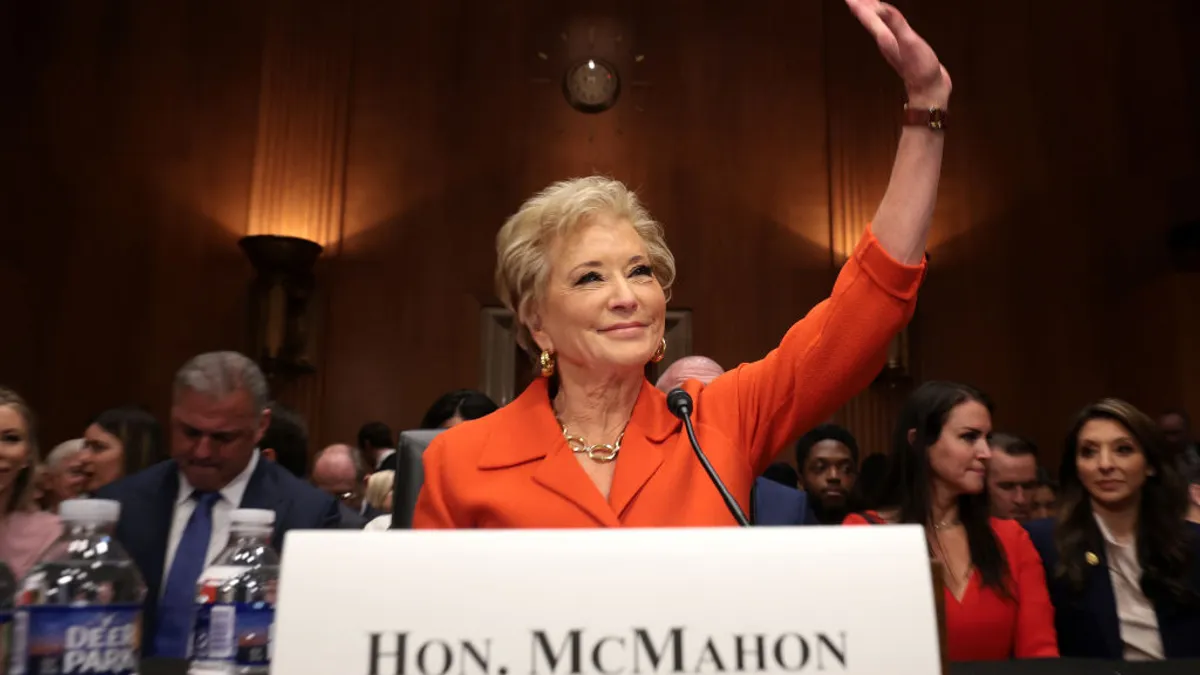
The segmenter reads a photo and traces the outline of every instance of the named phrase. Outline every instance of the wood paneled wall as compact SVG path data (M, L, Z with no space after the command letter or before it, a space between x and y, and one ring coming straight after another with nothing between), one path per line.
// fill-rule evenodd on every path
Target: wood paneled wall
M348 439L369 418L410 426L440 392L479 382L479 307L496 303L491 288L494 231L523 198L556 179L601 171L631 183L665 225L681 271L672 306L693 310L695 350L730 365L761 355L830 288L836 268L873 213L889 174L901 88L840 1L742 3L378 1L176 0L139 4L108 0L91 3L3 3L1 22L8 150L4 155L0 271L10 328L0 332L0 379L26 392L43 415L51 442L79 432L90 415L109 405L137 400L165 414L172 370L195 351L245 347L246 286L252 273L235 245L243 234L268 232L307 235L327 246L318 270L322 315L317 376L281 386L283 398L308 414L319 443ZM1189 0L1145 4L1133 15L1114 4L913 0L899 5L938 49L954 78L953 118L927 281L911 336L915 375L972 381L998 399L997 426L1030 434L1055 454L1065 418L1089 398L1118 393L1151 410L1184 402L1200 416L1198 282L1167 268L1162 233L1174 221L1199 215L1192 187L1200 176L1196 51ZM562 100L558 78L570 59L591 53L615 62L627 83L618 107L600 116L575 113ZM866 391L839 415L873 452L883 450L902 388Z

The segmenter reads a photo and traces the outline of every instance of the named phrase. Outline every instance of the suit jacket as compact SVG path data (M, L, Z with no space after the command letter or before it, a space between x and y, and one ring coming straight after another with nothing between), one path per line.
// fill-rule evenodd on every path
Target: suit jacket
M815 525L819 524L814 513L808 505L806 491L795 489L763 477L755 479L753 490L753 512L752 523L756 525L771 526L794 525Z
M1124 652L1111 577L1107 563L1105 546L1093 551L1099 558L1099 564L1089 566L1082 591L1076 592L1064 581L1055 578L1055 570L1060 558L1054 540L1055 520L1043 519L1026 523L1026 528L1042 559L1050 593L1055 609L1060 654L1064 657L1122 659ZM1158 626L1166 658L1200 658L1200 607L1182 607L1172 601L1155 603ZM1193 534L1191 588L1200 591L1200 525L1187 523Z
M363 529L368 521L368 520L355 510L350 508L343 503L338 502L338 514L339 512L338 527L341 529Z
M120 501L121 511L115 534L141 571L147 586L143 617L143 649L146 656L152 656L161 584L164 580L164 563L176 499L179 491L178 465L174 460L168 460L101 488L95 497ZM293 529L317 529L338 526L338 502L271 461L259 461L247 484L240 508L271 509L276 515L271 545L281 551L285 533Z
M422 528L618 527L732 525L734 520L693 453L680 421L667 410L666 395L644 380L624 434L608 499L594 486L565 442L551 405L547 378L538 378L512 403L485 417L460 424L436 436L424 454L424 483L416 505L412 526ZM887 255L869 230L839 275L831 295L789 330L778 347L761 360L732 369L706 385L691 379L683 385L695 401L693 418L698 441L744 511L749 511L751 486L781 448L820 423L870 383L884 365L888 343L911 318L925 265L904 266Z

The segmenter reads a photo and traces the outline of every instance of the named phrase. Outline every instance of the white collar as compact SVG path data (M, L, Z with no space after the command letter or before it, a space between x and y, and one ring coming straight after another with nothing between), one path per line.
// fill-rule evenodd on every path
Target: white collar
M1123 543L1118 541L1103 521L1103 519L1093 512L1094 519L1104 539L1109 546L1124 549L1132 547L1136 544L1136 529L1134 534L1128 541Z
M258 465L260 455L260 451L256 448L246 466L238 475L219 491L220 496L235 508L240 506L251 476ZM179 506L188 501L195 490L181 470L179 473L179 490L175 504Z
M377 457L376 468L378 469L386 459L397 451L393 448L386 448L378 451Z

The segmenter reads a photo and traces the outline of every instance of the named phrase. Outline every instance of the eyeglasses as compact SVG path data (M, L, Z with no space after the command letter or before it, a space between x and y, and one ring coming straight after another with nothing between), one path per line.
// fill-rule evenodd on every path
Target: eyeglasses
M352 500L356 496L354 492L345 492L332 495L341 501L345 502Z

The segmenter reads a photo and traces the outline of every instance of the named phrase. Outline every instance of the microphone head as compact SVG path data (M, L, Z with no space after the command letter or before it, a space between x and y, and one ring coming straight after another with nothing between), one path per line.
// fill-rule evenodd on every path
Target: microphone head
M693 406L693 402L692 398L687 392L680 388L674 388L667 395L667 402L668 408L672 414L681 419L691 414Z

